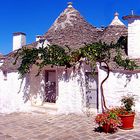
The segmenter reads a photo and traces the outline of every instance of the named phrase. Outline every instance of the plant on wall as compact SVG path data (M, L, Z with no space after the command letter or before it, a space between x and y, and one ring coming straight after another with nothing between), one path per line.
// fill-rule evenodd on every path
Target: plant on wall
M48 45L47 47L43 48L44 47L34 48L30 48L24 47L18 50L16 54L15 55L16 59L14 64L16 64L17 60L20 59L21 59L21 63L19 68L18 69L19 72L22 78L26 73L29 73L33 65L36 65L38 68L38 75L40 71L41 71L43 67L47 65L56 66L63 66L70 67L69 60L70 62L70 58L67 54L64 48L61 47L56 45Z
M84 60L86 60L85 62L91 66L94 71L95 66L96 68L96 63L98 62L102 63L100 62L108 62L108 61L110 58L110 53L109 49L110 51L110 46L104 43L100 42L96 43L90 44L88 44L78 50L82 57L87 58Z
M121 37L116 44L112 44L108 45L104 43L100 42L89 44L85 44L85 46L73 51L71 50L67 47L63 47L56 45L50 45L44 46L37 48L30 48L24 47L18 50L16 54L15 55L16 58L15 63L15 65L19 58L21 61L21 63L18 69L18 70L22 78L25 74L30 72L33 65L35 65L38 67L38 71L37 76L43 68L48 65L55 66L65 66L66 68L73 67L78 63L82 63L83 61L91 66L91 69L93 73L94 73L96 66L97 61L99 64L107 69L107 75L105 79L101 82L101 90L103 102L103 106L107 111L107 108L105 102L105 98L103 92L103 85L109 76L109 71L110 71L108 63L113 60L117 65L123 67L124 69L133 70L137 68L138 67L135 62L127 58L122 59L122 54L121 50L126 48L127 45L126 42L127 39L125 37ZM111 50L115 51L115 56L114 54L113 59L111 55Z

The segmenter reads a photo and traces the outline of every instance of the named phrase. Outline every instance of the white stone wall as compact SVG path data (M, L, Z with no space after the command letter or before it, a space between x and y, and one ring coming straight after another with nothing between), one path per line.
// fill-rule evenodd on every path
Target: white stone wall
M79 72L80 73L73 73L71 69L69 69L66 71L63 69L59 69L58 76L58 99L56 103L58 108L58 113L62 113L66 114L73 113L84 113L81 111L83 111L85 94L85 81L84 72L82 68Z
M32 69L31 74L30 72L29 79L30 91L31 101L32 105L42 105L43 103L44 96L45 92L45 79L43 70L38 76L36 76L38 72L38 69L34 66Z
M114 72L110 72L109 78L105 82L103 86L105 98L106 100L107 107L120 106L121 104L120 100L123 95L131 94L136 95L136 105L134 109L139 112L140 112L140 73L130 74L132 73L126 73ZM106 72L103 70L99 69L99 88L102 81L106 76ZM101 98L98 99L100 99L99 103L101 104ZM99 89L99 93L100 97L101 97L100 91ZM101 110L101 106L100 107L100 112Z
M87 111L87 107L86 100L87 100L86 93L85 74L85 72L89 72L89 70L83 68L79 69L79 72L76 68L75 74L72 69L67 69L66 71L64 67L54 67L52 68L48 66L44 68L44 70L40 75L36 77L35 75L37 74L37 70L34 66L31 73L30 74L30 90L32 102L33 105L43 105L43 94L45 97L45 70L55 70L56 72L56 96L57 94L56 101L57 113L60 114L78 113L79 114L83 113L83 111ZM93 108L90 107L90 110L97 112L97 109ZM96 100L98 99L92 99L92 101ZM91 97L93 98L97 97L95 96Z
M11 73L7 73L7 77L6 75L4 76L1 70L0 75L0 113L9 113L19 111L29 111L31 110L30 106L32 105L36 105L38 106L43 105L43 101L45 94L45 71L42 71L39 76L36 76L37 72L38 72L36 67L34 66L30 74L28 74L24 80L18 79L20 75L16 72ZM55 68L47 67L43 70L56 70L56 76L57 88L56 86L57 94L57 99L56 103L57 109L59 114L64 113L62 114L76 113L80 114L87 110L85 110L86 104L86 95L85 74L85 70L82 68L78 70L74 71L77 73L73 73L72 69L68 69L66 73L65 68Z
M76 69L76 73L73 73L72 69L67 69L67 71L65 71L65 68L61 67L57 68L57 67L50 68L52 67L46 66L48 67L45 67L43 72L38 76L36 77L35 75L37 74L37 70L34 66L31 73L30 74L30 89L32 104L35 105L43 105L43 95L45 95L45 70L56 70L56 94L57 96L56 101L57 113L60 114L78 113L79 114L83 113L84 109L84 108L86 105L85 86L85 80L84 69L80 69L79 72Z
M128 20L128 56L131 58L140 58L140 19L137 19L131 18L129 19Z
M57 96L56 101L57 113L60 114L79 113L83 113L83 109L85 106L86 105L85 102L86 97L85 96L85 79L84 70L82 69L78 72L80 73L74 73L73 74L72 69L68 69L66 73L65 68L61 67L60 68L54 67L52 68L48 66L44 68L44 72L43 70L38 77L34 76L37 74L37 70L34 66L31 73L30 74L30 89L32 104L35 105L43 105L43 94L45 97L45 70L52 70L56 70L56 94Z
M0 71L0 113L8 113L22 111L28 111L30 107L30 103L28 102L25 94L27 94L28 90L28 88L26 88L26 79L22 80L17 78L19 78L19 77L18 73L7 73L7 76L4 76L2 71Z

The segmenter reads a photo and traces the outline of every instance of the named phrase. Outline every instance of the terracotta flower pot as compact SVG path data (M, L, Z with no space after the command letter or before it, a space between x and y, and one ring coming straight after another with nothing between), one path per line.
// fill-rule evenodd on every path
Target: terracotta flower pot
M115 131L114 130L111 126L112 125L106 124L105 124L102 126L103 132L107 133L111 133Z
M123 115L119 115L120 119L121 117L122 122L122 126L119 128L127 130L135 128L134 127L133 125L134 121L135 113L131 114Z

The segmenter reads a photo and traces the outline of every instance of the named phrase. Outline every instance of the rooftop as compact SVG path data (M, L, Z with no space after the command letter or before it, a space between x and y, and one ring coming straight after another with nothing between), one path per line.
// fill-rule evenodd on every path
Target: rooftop
M119 13L117 11L114 15L114 19L112 21L109 26L121 25L120 26L122 25L125 26L123 22L120 21L119 17Z
M56 44L62 46L68 46L74 49L78 48L85 44L96 42L98 37L98 29L95 27L89 24L80 14L73 6L72 3L68 3L68 5L67 7L58 17L48 31L49 32L46 32L44 36L45 36L48 41L52 44Z

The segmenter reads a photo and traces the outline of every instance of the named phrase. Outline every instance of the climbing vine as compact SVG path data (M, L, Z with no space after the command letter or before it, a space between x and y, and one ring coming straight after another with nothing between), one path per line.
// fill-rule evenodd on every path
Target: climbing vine
M112 44L108 45L104 43L100 42L95 43L91 44L86 44L85 46L73 51L69 49L64 48L57 45L47 45L46 47L32 48L24 47L18 50L16 54L15 55L16 59L14 64L16 64L17 61L20 57L21 63L18 69L18 70L22 77L23 76L27 73L29 73L33 65L36 65L38 68L38 75L44 66L50 65L53 66L64 66L67 68L71 67L77 64L81 59L82 58L84 58L84 61L91 66L93 73L97 65L96 64L97 62L102 63L102 62L109 63L109 62L111 58L111 49L114 49L116 55L115 55L113 59L119 67L120 66L124 68L124 69L133 70L137 68L138 67L135 62L127 58L125 58L123 59L121 50L125 50L126 46L127 40L125 37L121 37L116 44Z
M96 63L98 62L107 61L110 59L110 53L109 49L110 51L110 46L104 43L100 42L97 43L89 44L82 48L81 48L78 50L82 57L86 58L85 61L88 65L89 64L94 68L96 67Z
M17 60L20 59L21 61L21 63L18 69L19 72L22 78L26 73L29 73L33 65L36 65L38 68L38 72L37 76L39 74L43 67L49 65L54 66L63 66L70 67L70 62L69 64L70 58L70 56L66 53L65 49L59 46L55 45L48 45L47 47L43 48L44 47L34 48L30 48L24 47L18 50L16 54L15 55L16 59L14 64L16 64Z
M135 62L136 61L133 61L127 58L123 59L121 54L119 53L118 52L114 59L117 64L127 70L133 70L137 68L138 68L138 67Z

